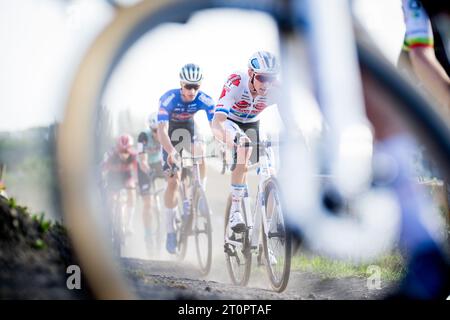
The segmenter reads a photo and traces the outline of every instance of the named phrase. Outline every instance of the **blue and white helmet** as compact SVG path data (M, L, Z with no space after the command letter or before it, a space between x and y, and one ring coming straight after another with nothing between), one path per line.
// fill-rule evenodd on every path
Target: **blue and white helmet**
M272 53L265 51L258 51L251 56L248 62L248 67L256 73L263 74L273 74L275 75L279 73L279 65L278 60Z
M191 63L190 63L183 66L180 71L180 80L185 83L193 84L197 84L200 83L203 78L202 70L201 69L198 65Z

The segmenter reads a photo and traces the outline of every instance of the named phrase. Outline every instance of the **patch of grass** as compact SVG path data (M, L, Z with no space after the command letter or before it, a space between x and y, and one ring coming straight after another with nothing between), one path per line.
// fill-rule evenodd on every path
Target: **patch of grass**
M358 277L367 277L371 275L368 270L368 267L374 265L380 267L382 280L383 279L390 281L397 281L404 275L404 265L402 257L398 254L393 254L382 256L376 261L370 263L358 264L346 261L336 260L321 256L309 256L302 254L300 255L292 256L291 269L292 270L311 272L319 274L325 278L340 278L353 276Z
M57 221L53 222L50 227L57 233L63 235L67 235L67 231L66 227Z
M13 197L8 197L10 198L6 198L6 200L10 209L14 209L18 210L24 214L29 214L28 211L28 207L26 206L21 206L17 204L17 200Z
M8 200L8 204L11 209L15 209L17 207L17 203L15 198L11 197Z
M45 242L41 239L36 239L34 243L33 244L33 248L40 250L45 249L46 247L46 246Z
M32 217L32 219L38 222L39 226L39 230L41 233L45 233L48 231L52 224L51 220L45 220L45 214L46 213L42 212L39 214L34 214Z

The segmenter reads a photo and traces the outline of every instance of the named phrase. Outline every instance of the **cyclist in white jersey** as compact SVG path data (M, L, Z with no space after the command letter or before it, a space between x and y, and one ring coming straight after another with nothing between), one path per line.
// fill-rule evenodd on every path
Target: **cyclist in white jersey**
M277 59L273 54L265 51L258 51L249 59L247 72L237 72L230 75L224 86L215 110L212 126L214 136L231 148L237 145L237 164L232 173L232 183L231 187L232 201L230 217L230 226L234 232L243 232L246 228L241 212L241 200L247 191L246 174L249 161L256 163L259 159L258 148L244 148L239 145L244 142L259 142L259 115L266 107L276 103L276 85L279 66ZM239 142L234 140L239 132L241 137Z

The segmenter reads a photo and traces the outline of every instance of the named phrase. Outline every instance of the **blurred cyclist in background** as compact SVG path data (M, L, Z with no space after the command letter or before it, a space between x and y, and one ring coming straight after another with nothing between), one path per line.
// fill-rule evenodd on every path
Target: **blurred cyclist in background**
M214 109L214 102L212 98L203 92L199 90L203 79L202 71L198 65L190 63L183 66L179 72L181 88L174 89L170 90L161 96L159 103L158 124L158 134L163 150L163 169L167 174L167 188L164 195L164 203L166 208L167 232L166 248L169 253L174 254L176 249L176 234L174 228L174 219L176 212L178 189L180 178L180 172L170 173L171 169L178 166L183 149L187 149L187 151L197 155L204 155L204 147L201 139L197 139L198 131L194 122L194 114L202 109L206 112L208 120L212 120ZM200 174L202 181L202 187L205 188L206 178L206 165L203 158L200 162Z
M157 132L158 125L157 120L157 113L152 113L147 120L147 130L140 132L138 136L137 150L138 154L138 177L139 193L143 201L142 214L144 229L144 238L148 251L151 246L152 229L151 220L151 200L152 198L150 193L153 179L161 178L165 178L162 168L161 146Z
M105 154L104 160L102 166L102 175L106 182L108 193L108 197L113 201L119 201L120 192L125 189L127 198L126 215L125 232L130 235L134 232L133 225L133 220L136 202L136 179L137 167L138 165L136 152L133 148L133 138L127 134L123 134L117 138L115 147Z
M429 224L423 222L429 214L426 204L417 193L412 201L415 190L407 180L412 173L407 170L405 154L416 155L419 147L404 135L405 130L402 124L389 121L381 120L381 115L371 108L369 103L369 112L375 119L375 123L379 131L386 131L386 137L382 137L379 149L393 156L397 161L402 169L393 185L398 191L404 212L401 240L402 247L407 253L407 273L398 291L393 297L398 298L429 299L447 297L450 293L450 265L447 247L429 231ZM440 115L445 122L450 126L450 70L449 55L446 51L445 42L449 40L445 35L441 35L433 18L443 14L450 18L448 5L443 2L426 0L402 0L402 6L406 30L403 49L399 59L399 68L408 74L413 81L423 87L433 99L437 108L436 112ZM426 175L441 176L441 172L436 172L436 166L432 161L425 164ZM447 179L443 179L447 194L449 200L448 189L449 185ZM429 150L422 150L423 157L427 157Z
M449 8L444 10L444 5L440 5L436 2L428 0L402 0L402 7L404 16L405 28L405 35L403 49L399 57L398 66L401 71L407 74L410 79L424 89L426 94L434 99L435 110L450 127L450 64L449 60L450 54L444 44L446 37L436 25L435 17L442 15L447 15L448 20L450 20ZM444 203L439 204L447 211L450 200L450 186L448 180L442 178L442 174L438 172L436 164L426 156L430 152L423 146L421 146L421 152L417 151L417 157L421 158L422 162L418 168L421 179L426 179L431 180L435 178L440 178L444 181L443 186L439 186L445 198Z
M385 187L391 188L396 194L400 212L400 224L399 247L405 262L405 274L398 287L389 298L398 299L445 299L450 293L450 263L444 240L439 235L439 227L436 223L439 213L434 210L428 194L417 182L417 173L414 169L413 160L418 148L417 142L409 133L409 129L406 122L395 112L399 101L382 91L380 86L375 79L363 70L362 75L367 116L373 126L375 139L373 164L374 162L372 188Z
M440 106L439 111L445 118L446 122L450 125L450 65L442 37L435 25L430 19L426 9L431 10L430 3L433 1L406 0L402 0L402 6L406 30L405 35L403 49L399 59L399 66L402 70L406 70L414 80L418 79L421 84Z

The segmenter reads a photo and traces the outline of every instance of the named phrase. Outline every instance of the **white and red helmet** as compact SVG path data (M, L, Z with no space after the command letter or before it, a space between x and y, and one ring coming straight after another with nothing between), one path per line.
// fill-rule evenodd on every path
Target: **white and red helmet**
M248 62L248 67L256 73L261 74L265 74L278 75L280 67L279 66L278 59L272 53L265 51L258 51L251 56Z

